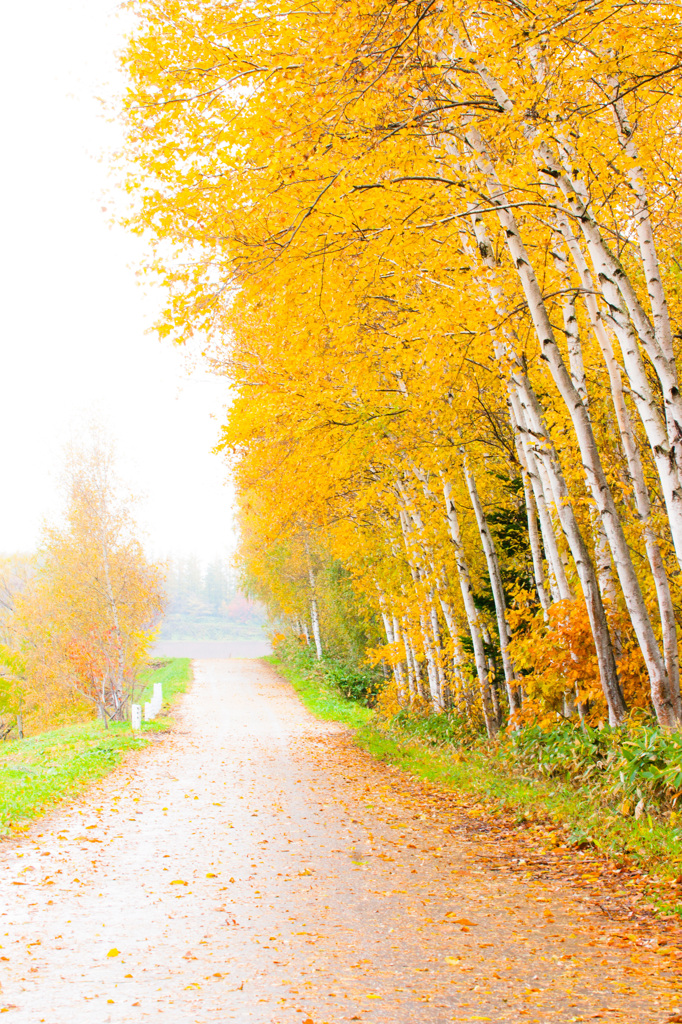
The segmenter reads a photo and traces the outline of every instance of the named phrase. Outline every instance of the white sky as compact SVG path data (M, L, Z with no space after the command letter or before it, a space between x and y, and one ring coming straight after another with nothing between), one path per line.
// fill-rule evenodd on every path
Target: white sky
M195 552L205 559L231 549L230 493L221 459L211 454L227 392L227 383L200 372L187 377L184 354L147 333L161 297L147 294L137 283L134 270L141 254L141 242L109 224L102 197L111 184L101 154L118 143L118 129L103 119L96 96L110 94L118 87L115 53L122 40L115 0L34 0L4 8L0 48L3 154L0 169L2 244L0 259L1 400L0 465L0 551L30 550L36 543L42 519L52 514L58 501L56 487L62 448L83 421L96 412L115 440L119 455L119 473L133 489L148 496L140 511L154 554Z

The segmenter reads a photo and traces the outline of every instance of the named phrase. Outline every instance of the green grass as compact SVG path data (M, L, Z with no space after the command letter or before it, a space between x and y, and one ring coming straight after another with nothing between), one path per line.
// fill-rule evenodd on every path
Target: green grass
M128 722L112 723L105 730L99 721L58 728L29 738L0 744L0 837L20 830L33 820L63 801L77 797L94 781L103 777L118 765L126 751L145 747L149 742L143 733L166 731L171 723L171 710L174 700L187 689L191 675L189 659L172 659L158 668L146 670L139 679L145 686L142 699L150 699L154 682L163 682L164 704L161 715L151 723L144 723L142 733L134 735Z
M363 727L375 717L375 712L368 708L346 698L335 688L327 684L323 680L309 675L301 668L292 666L281 660L274 654L262 659L270 664L285 678L290 682L306 707L318 717L324 720L339 722L356 729Z
M162 683L164 703L158 717L150 722L143 722L143 731L164 731L168 728L170 711L172 705L178 697L186 692L191 680L191 662L189 658L177 658L155 660L151 665L156 666L142 671L138 676L138 684L142 684L142 689L136 692L136 702L141 704L144 710L144 703L152 699L154 683Z
M651 873L670 878L678 877L682 872L682 831L663 819L652 819L648 814L639 819L621 814L604 793L586 786L575 787L563 780L528 777L508 763L498 760L496 747L489 751L458 749L450 745L439 749L430 748L409 734L377 720L355 733L354 741L377 758L400 767L415 775L460 793L465 793L492 810L500 809L515 812L519 821L546 819L563 828L570 843L576 846L592 846L612 858L632 860Z
M304 704L320 718L341 722L354 730L354 742L379 760L396 766L418 777L470 797L472 801L491 813L511 812L518 822L544 820L563 831L567 841L579 847L590 846L615 859L632 861L658 879L667 880L682 876L682 829L673 826L667 818L646 815L639 819L621 814L607 793L586 785L576 786L564 779L535 777L528 767L513 763L502 746L461 747L449 742L434 745L419 718L404 723L384 719L374 711L348 700L301 667L294 668L273 656L265 659L290 681ZM675 902L659 904L662 911L682 913L682 907Z

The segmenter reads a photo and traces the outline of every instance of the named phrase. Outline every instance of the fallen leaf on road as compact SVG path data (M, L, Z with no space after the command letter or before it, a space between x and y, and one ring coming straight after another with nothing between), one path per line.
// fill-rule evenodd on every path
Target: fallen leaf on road
M118 949L114 947L114 948L110 949L108 953L107 952L107 957L115 957L119 955L119 951Z

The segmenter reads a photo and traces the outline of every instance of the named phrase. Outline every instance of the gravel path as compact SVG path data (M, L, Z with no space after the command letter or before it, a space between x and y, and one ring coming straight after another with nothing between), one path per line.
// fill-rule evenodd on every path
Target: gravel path
M196 662L196 683L180 714L178 730L155 747L136 754L77 803L41 820L25 836L0 846L0 1010L8 1011L7 1024L99 1024L161 1020L166 1024L338 1024L351 1020L385 1024L457 1021L544 1022L604 1019L631 1024L664 1024L679 1005L668 950L637 946L623 927L580 899L576 890L528 873L509 872L492 836L470 834L445 796L435 802L415 782L351 747L340 728L314 720L280 679L263 663L235 659Z

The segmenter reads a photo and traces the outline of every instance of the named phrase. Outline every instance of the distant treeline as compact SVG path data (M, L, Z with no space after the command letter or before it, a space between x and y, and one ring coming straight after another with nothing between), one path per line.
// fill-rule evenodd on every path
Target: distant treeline
M166 613L161 631L161 638L167 640L248 638L261 636L265 617L263 606L247 599L240 591L237 576L227 560L216 558L204 564L196 555L170 558L167 563L166 589L167 599Z

